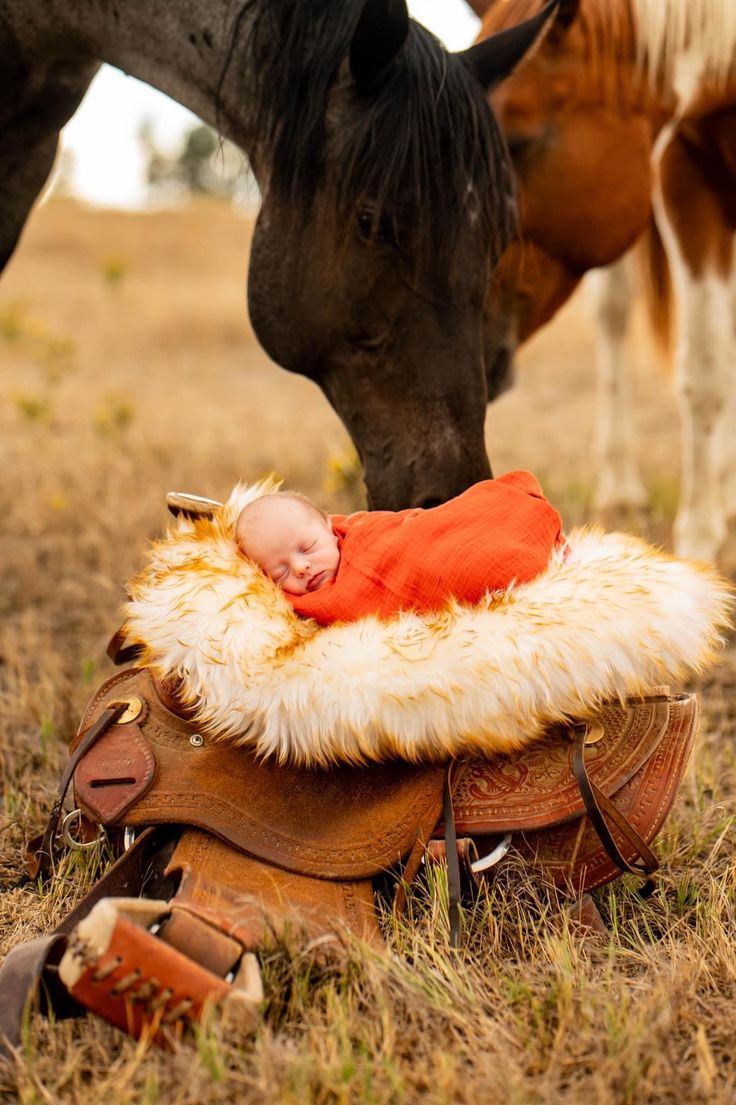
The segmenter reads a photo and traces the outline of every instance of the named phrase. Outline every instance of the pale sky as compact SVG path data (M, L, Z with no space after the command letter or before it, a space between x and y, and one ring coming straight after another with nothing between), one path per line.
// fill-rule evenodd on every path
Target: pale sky
M188 111L164 95L108 66L104 66L92 84L82 104L63 132L63 148L71 151L75 160L72 181L75 193L93 203L109 206L140 206L144 201L144 155L137 138L141 123L146 117L151 120L157 144L165 150L174 152L184 131L197 122L196 118ZM480 23L463 0L407 0L411 15L430 29L452 50L462 49L472 42Z

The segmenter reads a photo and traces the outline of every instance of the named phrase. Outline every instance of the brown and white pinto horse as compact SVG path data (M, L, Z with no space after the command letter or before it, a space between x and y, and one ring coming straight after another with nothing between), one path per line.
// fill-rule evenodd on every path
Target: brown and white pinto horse
M735 369L733 240L736 221L736 5L731 0L562 0L554 25L536 53L492 97L509 145L518 181L520 232L502 261L490 291L487 358L497 366L489 371L489 384L499 386L515 346L550 319L589 269L607 265L622 255L650 225L652 205L668 257L678 302L677 389L683 427L681 503L675 526L675 545L681 553L714 560L727 533L727 519L736 517L736 389L729 376ZM540 9L540 0L490 0L480 36L495 33ZM614 329L620 324L626 301L616 286L603 303ZM608 458L620 464L621 431L609 420ZM612 376L608 383L615 394L620 383Z

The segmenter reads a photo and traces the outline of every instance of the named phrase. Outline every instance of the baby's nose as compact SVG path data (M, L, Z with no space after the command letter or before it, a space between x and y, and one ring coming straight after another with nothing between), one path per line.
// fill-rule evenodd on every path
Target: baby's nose
M310 565L309 560L303 559L296 563L295 570L297 575L302 576L309 569Z

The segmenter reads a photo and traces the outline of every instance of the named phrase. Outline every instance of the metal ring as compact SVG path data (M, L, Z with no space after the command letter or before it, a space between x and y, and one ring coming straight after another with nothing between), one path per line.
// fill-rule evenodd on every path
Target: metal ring
M479 873L484 871L497 864L506 854L511 844L512 834L507 831L499 843L490 853L471 864L471 870L475 873Z
M67 814L63 819L61 829L63 839L70 848L80 850L85 850L95 847L99 842L105 838L105 829L100 825L97 836L90 841L82 841L72 836L70 825L75 818L80 827L83 815L81 809L77 808Z

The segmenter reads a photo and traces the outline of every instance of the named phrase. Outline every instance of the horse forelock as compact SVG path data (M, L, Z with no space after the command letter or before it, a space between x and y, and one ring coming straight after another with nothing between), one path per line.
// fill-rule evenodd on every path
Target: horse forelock
M486 102L482 88L457 56L448 53L424 27L413 24L401 58L388 74L367 110L359 115L347 140L351 148L340 185L340 206L346 221L363 195L394 217L399 240L408 236L419 257L441 264L449 261L462 224L471 219L476 237L489 243L491 261L495 263L508 242L514 227L513 181L503 138Z
M472 205L472 223L477 240L488 241L491 261L500 256L514 228L513 185L503 139L486 103L482 89L458 57L448 53L428 31L412 21L408 38L376 88L364 94L353 88L351 109L341 113L339 152L330 171L336 193L338 218L344 233L354 225L355 211L364 201L393 221L399 240L410 247L418 265L447 265L459 239L458 230ZM349 49L364 0L248 0L241 7L233 27L247 23L257 82L255 118L258 151L267 164L268 186L295 218L306 219L317 188L324 179L329 101Z

